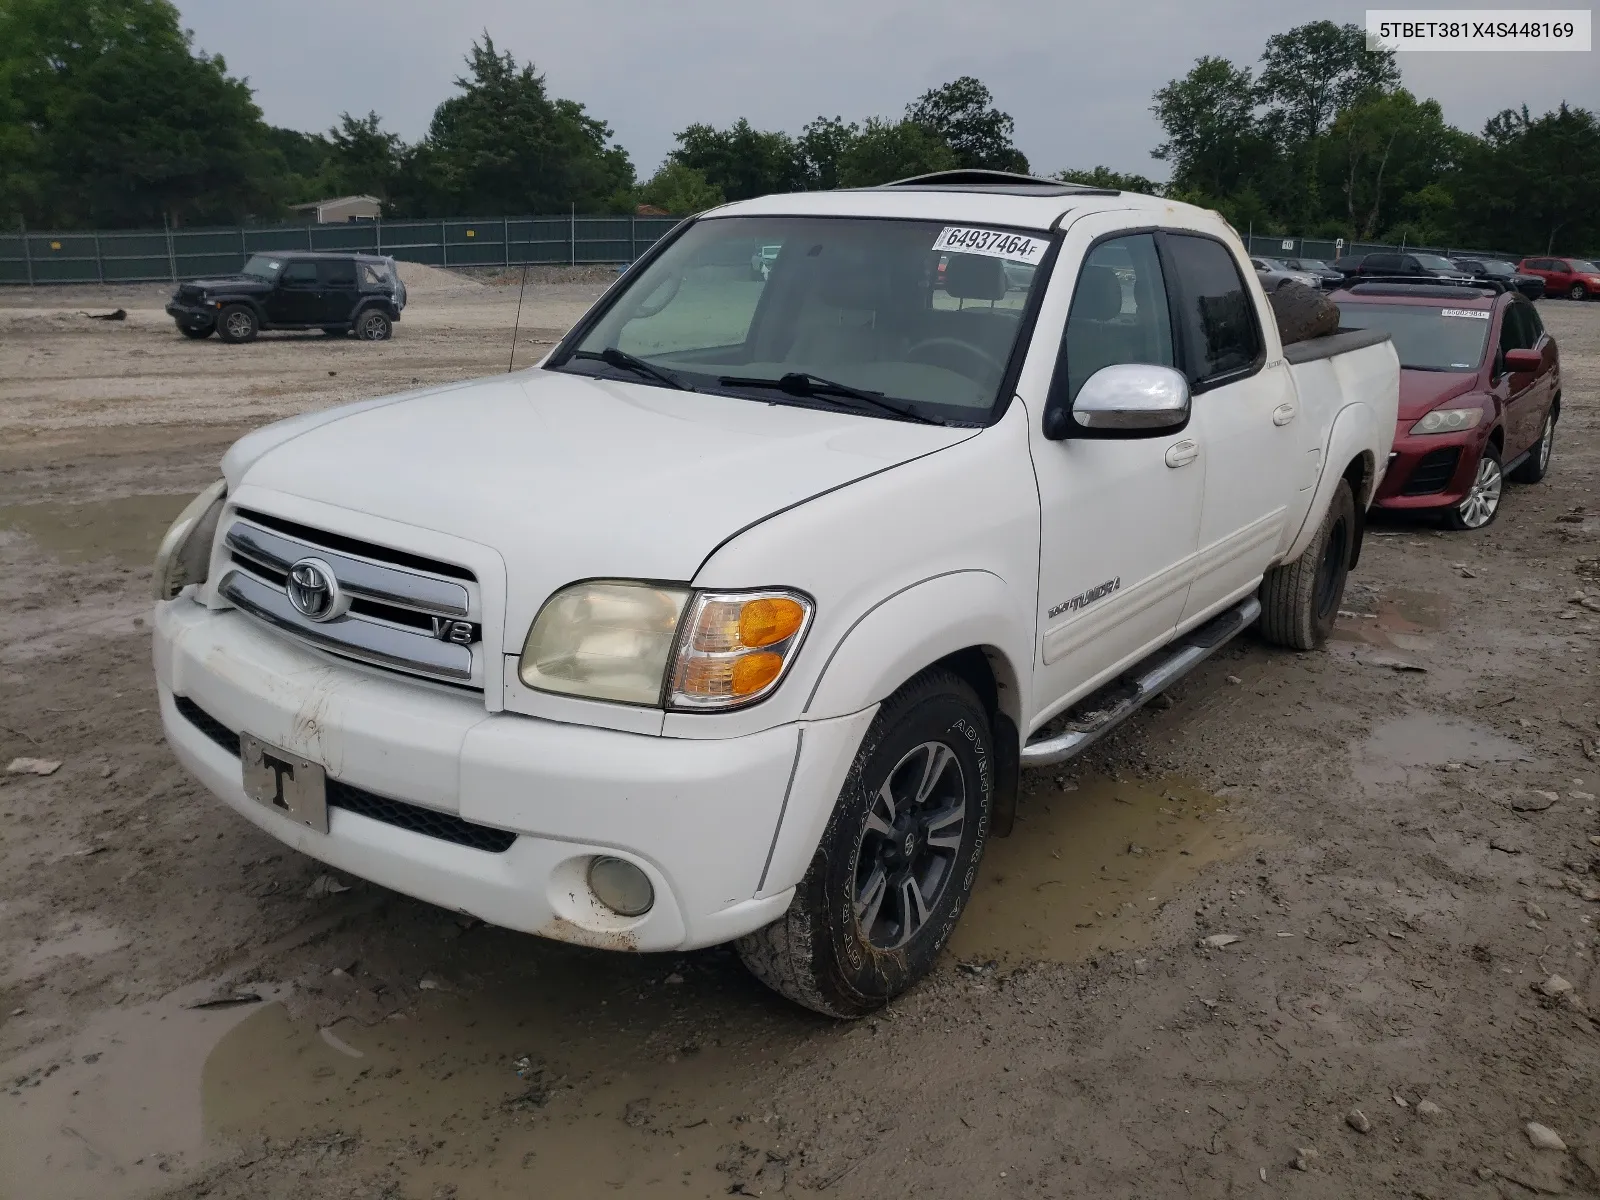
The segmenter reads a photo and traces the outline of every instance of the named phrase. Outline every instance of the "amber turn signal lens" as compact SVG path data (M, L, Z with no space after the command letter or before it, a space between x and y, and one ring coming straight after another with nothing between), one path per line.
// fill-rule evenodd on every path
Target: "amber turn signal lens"
M745 655L736 660L732 668L731 693L735 696L745 696L760 691L777 678L783 668L783 659L779 654L768 652L758 652Z
M797 601L782 597L753 599L742 606L738 623L740 641L747 647L765 647L786 639L799 630L804 621L805 611Z

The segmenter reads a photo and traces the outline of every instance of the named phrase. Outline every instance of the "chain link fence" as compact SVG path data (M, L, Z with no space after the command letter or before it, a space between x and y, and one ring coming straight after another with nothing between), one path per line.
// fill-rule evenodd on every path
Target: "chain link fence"
M573 214L555 217L508 217L186 229L144 230L0 233L0 284L24 285L176 281L237 272L251 253L299 250L373 253L438 267L611 264L632 262L677 224L676 217L592 216Z
M298 250L367 252L442 267L611 264L632 262L678 223L674 217L568 215L549 217L505 217L187 229L0 233L0 284L117 283L182 280L236 272L251 253ZM1250 235L1245 240L1252 256L1323 259L1397 250L1521 261L1523 253L1463 248L1357 242L1341 243L1328 239Z
M1492 251L1474 248L1409 244L1403 245L1367 242L1343 242L1327 239L1271 236L1249 233L1245 241L1251 256L1281 259L1314 259L1330 263L1337 257L1359 257L1370 253L1399 252L1438 254L1447 258L1464 257L1497 259L1517 263L1529 255L1518 252Z

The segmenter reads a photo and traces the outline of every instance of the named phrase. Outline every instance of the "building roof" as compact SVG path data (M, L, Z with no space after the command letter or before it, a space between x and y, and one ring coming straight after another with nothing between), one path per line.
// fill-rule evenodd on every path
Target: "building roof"
M373 204L382 204L378 198L368 195L348 195L294 205L290 207L296 211L311 209L318 209L334 205L352 202L365 202Z

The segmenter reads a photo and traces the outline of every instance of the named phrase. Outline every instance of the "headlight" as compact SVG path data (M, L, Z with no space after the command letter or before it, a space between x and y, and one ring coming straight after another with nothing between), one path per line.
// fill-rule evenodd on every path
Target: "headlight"
M549 599L536 618L525 640L518 675L529 688L590 698L644 705L661 704L663 682L682 612L690 594L687 589L619 581L596 581L570 586Z
M1469 408L1442 408L1431 411L1413 425L1409 432L1413 434L1433 434L1459 432L1473 428L1483 419L1483 409L1477 406Z
M813 608L810 598L787 590L758 592L698 594L688 615L675 660L668 707L683 709L726 709L757 701L775 688L793 660L810 620Z
M773 691L790 665L812 617L812 601L796 592L770 590L738 593L693 593L687 589L630 581L594 581L563 588L540 610L525 641L519 665L519 678L529 688L602 700L692 710L728 709L756 701Z
M172 600L187 584L204 582L208 574L212 545L226 494L226 482L219 479L186 506L164 536L157 551L153 578L155 599Z

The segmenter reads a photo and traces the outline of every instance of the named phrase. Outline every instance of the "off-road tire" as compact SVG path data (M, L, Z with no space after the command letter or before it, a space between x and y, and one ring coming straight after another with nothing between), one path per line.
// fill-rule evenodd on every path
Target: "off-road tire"
M218 337L226 343L234 344L253 341L259 332L259 323L254 311L247 305L235 304L222 309L215 320Z
M1339 481L1323 519L1313 539L1297 559L1267 571L1259 592L1262 608L1259 626L1262 637L1271 643L1299 650L1312 650L1324 645L1336 621L1357 533L1355 503L1348 480Z
M1588 291L1586 287L1582 282L1572 284L1567 293L1568 298L1574 301L1585 301L1588 297Z
M376 309L370 309L357 317L354 328L356 335L360 340L373 341L389 340L392 335L392 322L386 314Z
M1338 332L1340 320L1339 307L1331 301L1321 291L1289 279L1268 295L1275 316L1282 344L1286 345Z
M1558 408L1554 405L1548 410L1539 441L1530 449L1521 465L1507 474L1507 479L1520 484L1534 484L1540 482L1548 472L1559 413Z
M929 972L965 907L982 858L993 810L996 761L990 722L981 701L966 682L945 669L929 669L908 682L882 704L863 739L817 849L786 913L772 924L738 940L737 949L748 969L767 986L804 1007L837 1018L853 1018L874 1012ZM863 933L856 909L857 870L878 792L905 757L930 741L948 746L960 768L966 806L959 846L925 922L897 949L879 949Z
M196 327L180 324L177 327L182 335L192 340L202 340L210 337L216 328L211 325Z

